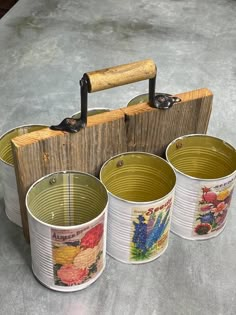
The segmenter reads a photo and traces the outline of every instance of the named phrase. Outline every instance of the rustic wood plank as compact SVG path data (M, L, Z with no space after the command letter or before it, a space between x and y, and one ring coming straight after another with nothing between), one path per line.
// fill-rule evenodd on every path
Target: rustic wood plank
M27 241L29 240L27 213L25 205L25 197L28 189L39 178L53 172L64 170L77 170L92 173L90 174L97 175L103 163L113 155L127 151L125 131L125 124L124 113L120 110L115 110L110 112L88 117L88 124L86 128L77 133L72 134L65 132L51 130L48 128L35 132L29 133L27 137L22 136L13 139L13 151L21 211L22 222L24 235Z
M108 159L117 154L128 151L143 151L163 155L165 149L168 143L179 136L192 133L206 133L211 111L213 94L207 89L202 89L176 95L183 101L166 110L159 110L151 107L146 103L132 106L88 117L88 123L86 128L77 133L73 134L65 132L51 130L48 128L23 135L12 140L13 152L21 210L22 221L25 238L29 240L27 215L25 205L25 197L28 189L37 179L50 173L62 170L78 170L90 173L97 176L101 165Z
M201 89L176 95L183 100L167 110L159 110L152 108L146 103L128 107L124 109L122 109L126 116L127 146L128 151L143 151L152 153L163 156L167 145L173 140L178 137L187 134L206 133L211 112L213 95L208 89Z

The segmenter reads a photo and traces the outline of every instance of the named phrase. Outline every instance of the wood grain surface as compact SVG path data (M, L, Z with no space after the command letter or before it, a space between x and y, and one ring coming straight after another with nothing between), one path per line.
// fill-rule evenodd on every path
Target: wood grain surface
M45 175L54 172L62 170L77 170L97 175L104 161L111 157L112 155L127 151L125 130L125 124L124 113L120 110L115 110L110 112L88 117L88 124L86 128L77 133L70 133L50 130L49 128L28 134L28 137L18 137L13 140L13 151L20 204L22 221L24 236L28 242L29 236L27 215L27 211L25 205L25 199L26 193L29 188L36 180Z
M86 73L86 74L89 79L89 92L94 92L115 87L144 80L150 79L156 77L156 66L153 60L149 59L140 61L108 68Z
M12 144L17 182L21 211L23 229L26 240L29 240L27 213L25 205L25 197L28 189L39 178L53 172L64 170L77 170L90 173L97 176L101 166L106 160L115 155L123 152L132 151L143 151L163 155L166 147L169 143L177 137L187 134L196 133L206 133L211 112L213 95L208 89L201 89L176 95L183 101L175 105L171 109L163 110L152 108L146 103L132 106L88 117L88 123L86 128L75 134L47 129L45 129L23 135L12 140Z
M176 95L182 100L181 103L177 104L166 110L159 110L152 108L146 103L128 107L123 110L126 116L126 127L127 147L128 151L143 151L153 153L162 156L164 156L165 149L168 143L180 136L188 134L206 133L211 112L213 94L207 89L200 89L189 92Z

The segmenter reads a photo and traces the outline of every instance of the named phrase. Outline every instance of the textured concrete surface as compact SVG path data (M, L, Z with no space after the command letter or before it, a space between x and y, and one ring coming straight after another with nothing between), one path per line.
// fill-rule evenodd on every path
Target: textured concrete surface
M38 123L55 124L65 117L79 110L79 80L85 72L152 57L158 65L157 90L162 92L177 93L204 87L210 88L214 94L214 105L208 133L223 138L236 146L235 116L236 86L236 0L197 0L181 1L162 0L156 1L145 0L135 1L127 0L113 1L43 0L37 1L21 0L0 22L0 133L6 131L10 128L27 123ZM30 264L30 250L24 239L21 231L5 217L3 200L0 201L0 314L17 315L23 314L58 315L128 314L132 315L183 314L231 315L236 313L236 196L234 195L231 212L227 226L223 233L217 238L202 242L186 241L171 234L169 247L165 254L152 263L136 266L122 264L107 256L107 268L99 280L83 291L66 294L51 291L39 284L32 274ZM89 95L89 107L100 106L111 108L123 107L132 98L147 91L147 81Z

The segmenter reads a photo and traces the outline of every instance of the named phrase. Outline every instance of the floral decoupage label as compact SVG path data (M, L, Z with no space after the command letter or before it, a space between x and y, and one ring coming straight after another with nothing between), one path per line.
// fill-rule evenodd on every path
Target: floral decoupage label
M207 184L203 187L201 189L200 197L197 211L196 211L194 220L193 229L193 236L201 236L215 232L219 230L223 227L225 223L233 192L234 179L229 180L229 181L219 184L212 185L212 183Z
M166 248L168 241L168 236L170 228L170 215L172 202L171 198L159 206L145 209L141 208L134 208L132 211L132 219L133 217L131 234L130 257L130 261L142 261L154 259L156 257Z
M103 256L104 228L103 224L104 220L103 216L95 226L86 228L82 230L81 229L73 230L67 230L51 229L52 250L53 258L54 281L55 285L62 286L68 286L79 285L93 278L102 270L104 265Z

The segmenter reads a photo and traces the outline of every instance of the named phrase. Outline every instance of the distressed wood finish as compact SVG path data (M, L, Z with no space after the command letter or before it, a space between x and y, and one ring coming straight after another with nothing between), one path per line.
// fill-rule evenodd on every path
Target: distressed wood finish
M18 191L20 202L21 213L24 236L29 242L29 236L27 215L27 211L25 205L25 197L28 189L39 178L53 172L64 170L77 170L92 173L90 174L97 175L103 162L115 154L127 151L125 129L125 124L124 113L120 110L113 111L88 117L88 124L86 128L77 133L72 134L65 132L51 130L47 128L36 132L29 133L27 137L22 136L16 138L12 141L13 145L13 151Z
M14 159L21 210L22 221L25 238L29 240L27 216L25 204L25 197L28 189L37 179L50 173L62 170L78 170L97 175L102 164L111 157L117 154L128 151L143 151L163 155L165 149L169 142L182 135L193 133L206 133L210 115L213 95L208 89L202 89L184 93L177 95L183 100L168 110L160 110L152 108L146 103L132 106L88 117L88 123L86 128L75 134L70 134L66 132L54 131L47 128L45 129L23 135L12 140Z
M211 112L213 95L208 89L201 89L176 95L183 101L166 110L157 110L151 107L146 103L128 107L124 111L127 121L126 125L127 131L127 145L128 151L143 151L157 154L158 155L163 156L167 145L173 140L178 137L187 134L206 133Z
M95 71L86 73L86 74L89 79L89 92L94 92L115 87L144 80L150 79L156 77L156 66L153 60L148 59L142 61L134 62L129 64L121 65L113 67Z

